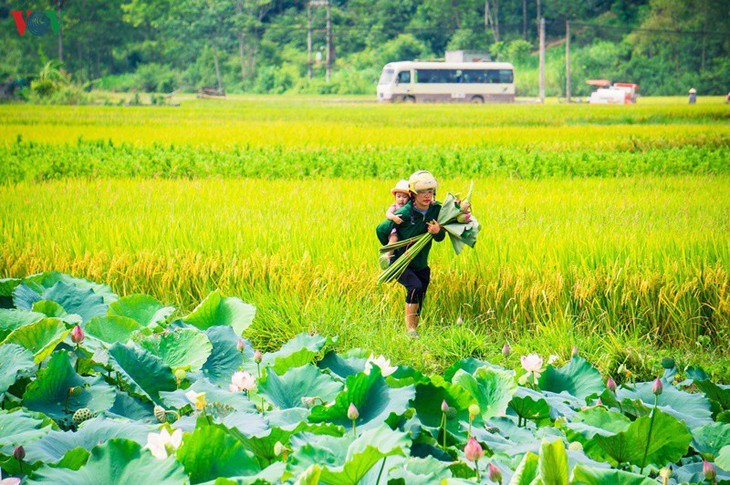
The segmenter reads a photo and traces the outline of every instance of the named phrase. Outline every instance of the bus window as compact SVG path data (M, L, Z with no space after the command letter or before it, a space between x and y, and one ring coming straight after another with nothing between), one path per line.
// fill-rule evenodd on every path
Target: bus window
M410 79L411 76L410 71L402 71L398 73L398 83L410 84L411 80Z
M463 72L463 83L473 84L486 83L486 70L482 70L468 69Z
M394 75L394 70L392 69L384 69L379 80L379 85L386 85L391 83L393 79Z
M509 84L513 83L514 79L512 70L500 70L499 73L500 83Z

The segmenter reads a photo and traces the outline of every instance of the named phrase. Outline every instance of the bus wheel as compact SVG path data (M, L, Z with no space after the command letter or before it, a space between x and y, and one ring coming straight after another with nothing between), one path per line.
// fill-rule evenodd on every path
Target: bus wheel
M415 99L413 96L404 96L403 101L403 102L408 103L415 103L416 100Z
M480 96L475 96L471 98L471 103L474 104L482 104L484 103L484 99Z

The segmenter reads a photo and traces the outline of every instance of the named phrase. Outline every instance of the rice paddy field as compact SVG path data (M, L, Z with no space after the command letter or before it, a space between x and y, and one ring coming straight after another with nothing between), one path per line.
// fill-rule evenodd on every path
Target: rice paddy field
M512 345L514 364L529 351L568 358L574 344L603 372L625 380L660 375L662 357L671 356L682 365L700 365L717 380L730 382L730 107L717 97L689 107L684 99L643 99L635 106L542 105L474 106L442 105L379 105L362 99L235 97L226 101L181 99L179 107L67 106L0 105L0 278L56 270L110 285L117 294L147 293L172 304L184 315L215 288L257 306L256 319L245 335L263 349L275 349L303 330L337 337L340 351L359 346L422 370L441 371L464 356L495 359L506 340ZM412 341L404 334L402 286L376 286L378 246L374 231L392 200L388 189L417 169L429 169L439 178L439 200L448 192L463 192L474 181L473 211L483 225L476 248L455 256L449 244L437 244L430 256L433 279L423 314L420 340Z

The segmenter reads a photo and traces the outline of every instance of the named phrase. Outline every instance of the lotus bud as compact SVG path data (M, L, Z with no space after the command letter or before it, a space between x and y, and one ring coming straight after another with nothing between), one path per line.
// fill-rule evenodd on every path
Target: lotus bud
M241 353L243 353L245 348L245 343L243 339L239 338L237 344L237 350Z
M80 386L76 386L69 388L69 394L70 396L79 397L83 392L83 388Z
M666 468L662 468L659 472L659 475L662 479L662 484L667 484L669 479L672 475L672 471L670 468L664 467Z
M571 356L572 357L577 357L579 356L579 352L578 347L574 345L573 347L572 345Z
M79 325L76 325L72 331L71 334L71 338L72 342L78 345L79 344L84 340L85 336L85 335L82 329Z
M286 451L286 447L279 441L277 441L274 446L274 450L275 456L279 456Z
M258 364L261 363L262 359L262 355L260 351L258 350L257 349L254 353L254 362Z
M471 214L469 213L462 213L457 216L457 222L460 223L467 223L471 221Z
M167 421L166 412L165 408L159 405L155 405L153 409L153 412L155 417L159 422L163 423Z
M658 396L662 394L663 390L663 385L660 379L658 377L654 382L652 388L652 393L653 393Z
M463 325L464 322L461 316L460 316L457 318L456 325Z
M490 481L502 484L502 474L500 469L492 463L489 463L487 470L488 477Z
M502 354L504 358L507 358L510 354L511 349L508 343L505 343L502 349Z
M350 403L350 404L347 411L347 416L349 420L353 421L358 419L359 417L359 412L358 410L353 403Z
M473 419L480 415L481 412L479 407L477 404L473 404L469 406L468 410L470 418Z
M568 446L568 450L573 451L583 451L583 444L577 441L572 441L574 442L570 442Z
M595 405L596 406L603 406L603 404L601 399L600 397L596 400Z
M441 405L441 409L442 413L446 413L449 411L449 407L448 403L444 400L443 400Z
M25 458L26 454L23 446L22 445L15 448L13 455L16 460L21 461Z
M703 462L702 471L704 475L706 480L714 484L717 474L715 467L708 461L704 460Z
M470 437L465 447L464 452L467 459L475 462L484 456L484 452L481 446L475 438Z
M617 385L613 378L609 376L606 383L606 386L610 391L615 393L616 389L617 389Z
M470 211L471 207L471 204L467 197L460 202L460 209L462 213L466 213Z
M301 401L305 408L313 408L316 402L316 397L310 397L304 396L306 397L301 397Z
M186 378L187 373L186 372L184 369L178 369L176 370L175 370L174 374L178 382L179 383Z

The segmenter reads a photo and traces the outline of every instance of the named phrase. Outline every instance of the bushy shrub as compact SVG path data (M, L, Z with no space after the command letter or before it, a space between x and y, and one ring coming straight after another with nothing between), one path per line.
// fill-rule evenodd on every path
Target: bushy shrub
M178 74L168 66L155 63L151 63L138 66L135 75L134 87L145 92L172 92L179 84Z

